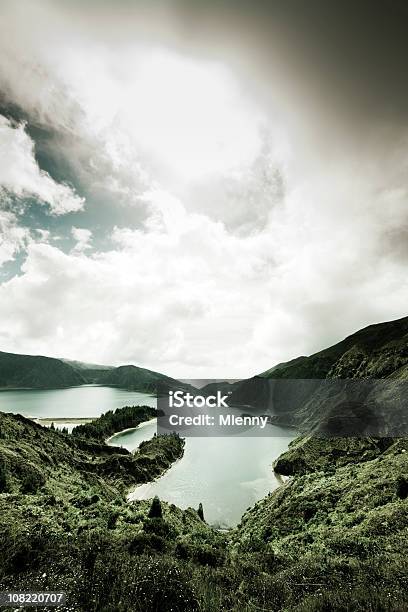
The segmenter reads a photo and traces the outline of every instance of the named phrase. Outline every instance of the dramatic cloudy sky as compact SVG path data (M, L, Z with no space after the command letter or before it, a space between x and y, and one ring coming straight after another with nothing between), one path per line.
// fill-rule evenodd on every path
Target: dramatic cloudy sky
M240 377L263 371L280 361L318 350L367 324L408 315L408 80L406 68L408 14L405 1L254 0L168 2L0 0L0 349L116 364L130 362L181 377Z

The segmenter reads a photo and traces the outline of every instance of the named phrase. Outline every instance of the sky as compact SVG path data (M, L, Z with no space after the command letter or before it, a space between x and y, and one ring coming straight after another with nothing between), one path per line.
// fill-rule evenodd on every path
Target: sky
M240 378L261 372L280 362L323 349L366 325L407 315L408 209L408 77L406 73L408 10L404 1L244 0L142 2L126 0L48 1L0 0L0 350L54 356L115 365L132 363L181 378Z

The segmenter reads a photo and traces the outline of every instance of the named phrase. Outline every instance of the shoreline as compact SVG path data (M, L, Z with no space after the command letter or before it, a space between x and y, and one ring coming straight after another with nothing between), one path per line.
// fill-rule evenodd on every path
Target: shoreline
M51 424L52 423L57 423L80 424L92 422L94 420L99 417L65 417L67 418L62 417L58 417L54 418L50 417L41 417L29 416L28 418L36 422L41 425L46 425L47 423Z
M157 421L157 417L152 417L152 418L142 422L138 425L134 427L127 428L118 432L116 432L106 439L104 440L105 444L109 444L110 441L115 437L124 433L141 429L154 421L158 422Z
M147 489L160 479L171 469L184 458L184 449L183 451L183 455L177 459L163 472L152 480L148 481L148 482L137 485L126 495L126 499L128 503L145 500L152 499L151 497L137 497L132 499L131 496L139 489L144 487Z

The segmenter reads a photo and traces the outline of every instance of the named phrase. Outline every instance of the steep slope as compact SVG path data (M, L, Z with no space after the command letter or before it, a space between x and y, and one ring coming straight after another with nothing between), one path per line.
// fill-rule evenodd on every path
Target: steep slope
M107 445L102 441L81 436L81 430L74 436L54 429L41 426L23 416L0 412L0 465L3 478L0 488L0 493L48 493L57 491L61 495L73 488L75 483L81 488L88 486L90 482L108 487L113 484L120 490L124 490L132 484L149 481L167 469L172 462L183 454L184 441L175 436L157 436L144 444L144 452L131 453L125 449ZM112 428L110 433L120 430L121 425L118 420L117 429ZM95 422L103 422L105 415L101 415ZM106 481L105 486L99 478L104 477ZM138 406L132 409L137 414Z
M408 316L398 320L369 326L349 336L337 344L308 357L300 357L278 365L259 376L243 381L235 387L231 397L231 403L264 410L271 414L274 422L284 425L313 428L329 417L333 423L337 415L331 413L335 406L341 406L342 416L348 417L344 410L350 395L350 386L342 385L341 381L362 381L355 384L355 389L362 390L362 407L371 392L370 401L376 399L371 391L369 382L365 388L363 381L380 379L389 380L388 386L376 392L378 397L380 392L384 404L386 394L392 399L391 380L397 388L398 381L408 380ZM402 414L398 412L393 416L394 426ZM348 401L349 408L355 407L356 402ZM386 411L384 406L384 412L379 415L382 419ZM355 392L350 396L357 397ZM364 416L370 417L367 411Z
M374 441L314 440L309 441L308 452L303 455L304 461L291 465L292 478L283 486L259 502L244 515L240 524L234 533L230 551L241 566L254 568L253 572L244 577L239 589L266 610L290 610L294 612L324 611L349 612L407 611L406 579L408 572L408 441L401 439L382 444ZM291 454L291 450L278 460L278 465L287 467L284 457ZM292 443L292 450L300 444L298 440Z
M41 356L24 355L2 352L0 352L0 388L60 388L80 385L86 383L86 379L76 370L70 365L59 359Z
M184 510L156 501L154 513L151 500L128 503L125 496L128 486L148 481L162 473L183 454L184 441L175 435L158 436L142 443L133 454L125 450L39 426L19 415L0 413L0 590L12 590L63 591L67 593L67 605L59 609L83 612L150 610L189 612L197 610L195 593L191 583L191 557L202 559L203 564L217 556L223 536L213 531L192 508Z
M316 378L384 378L396 373L399 369L408 364L408 316L397 320L371 325L349 336L335 345L308 357L301 357L279 365L262 375L267 378L305 379Z

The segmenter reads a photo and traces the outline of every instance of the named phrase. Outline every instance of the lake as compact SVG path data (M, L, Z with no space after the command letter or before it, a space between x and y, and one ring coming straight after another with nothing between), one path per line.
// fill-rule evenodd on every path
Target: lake
M183 508L191 507L198 508L199 502L203 503L205 517L208 523L223 527L235 526L245 510L280 484L272 471L272 461L287 449L294 432L269 425L271 437L250 437L242 436L225 437L187 438L183 458L174 464L162 477L151 483L137 487L130 495L130 499L145 499L157 495L162 499ZM105 412L127 405L156 405L156 397L142 393L95 385L53 390L0 390L0 411L18 413L37 419L70 419L96 417ZM150 421L133 430L117 434L108 442L112 445L123 446L130 450L135 450L142 440L150 439L156 431L156 421ZM68 429L72 428L74 424L67 423ZM60 421L58 427L65 423Z
M97 417L105 412L128 405L145 405L156 406L156 397L144 393L97 385L85 385L81 386L62 389L38 390L0 390L0 411L6 412L19 413L25 416L37 418L78 418Z
M247 508L279 486L280 482L276 477L272 469L272 461L287 449L289 442L295 437L292 431L270 425L271 437L252 437L240 436L226 437L186 438L184 457L177 462L161 477L154 482L139 486L129 495L129 499L146 499L157 495L162 499L183 508L192 507L197 509L200 501L203 505L205 518L210 524L220 527L232 527L236 525ZM156 423L149 422L135 430L117 434L110 439L109 444L123 446L129 450L135 450L142 440L150 438L156 430Z

